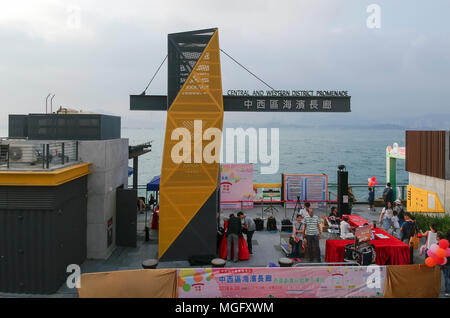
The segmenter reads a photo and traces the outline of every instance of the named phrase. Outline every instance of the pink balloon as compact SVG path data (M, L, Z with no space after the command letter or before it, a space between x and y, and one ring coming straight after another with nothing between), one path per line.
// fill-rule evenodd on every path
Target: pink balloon
M430 258L431 256L432 258L433 254L430 249L428 249L427 254Z
M447 248L446 251L446 256L449 257L450 257L450 248Z
M437 244L432 244L429 250L431 250L432 254L434 255L439 247Z

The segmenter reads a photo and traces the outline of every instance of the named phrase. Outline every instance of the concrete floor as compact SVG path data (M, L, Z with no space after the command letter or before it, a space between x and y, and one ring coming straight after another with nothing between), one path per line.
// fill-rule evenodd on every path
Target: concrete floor
M149 258L157 258L158 250L158 231L150 231L150 242L145 242L144 238L145 216L140 214L138 217L138 242L136 248L130 248L118 247L108 259L104 260L86 260L81 266L82 273L86 273L112 271L142 269L142 261ZM233 267L266 267L271 262L277 264L280 257L286 257L280 246L280 230L276 232L260 231L255 232L253 239L253 254L249 260L236 263L229 263ZM76 290L70 289L64 284L57 293L50 295L8 294L4 294L0 293L0 297L52 297L50 298L68 297L72 298L77 296ZM376 208L376 212L369 211L367 205L355 205L352 214L358 215L370 222L377 221L382 208ZM293 209L286 209L282 207L276 206L277 211L273 211L273 214L276 218L279 230L281 226L281 220L286 217L291 219L293 213ZM172 261L170 262L160 262L157 268L177 268L190 267L189 261ZM245 210L246 214L253 218L259 217L266 220L272 213L268 212L263 212L261 207ZM322 262L325 260L325 245L326 239L331 238L328 233L325 233L320 241L321 258ZM328 214L331 206L327 208L316 208L315 212L319 217L323 215ZM418 251L415 251L414 258L414 263L419 264L423 264L425 258L418 256ZM230 213L236 214L238 210L224 210L222 213L222 218L228 217ZM443 298L443 281L442 279L441 294ZM151 221L151 213L146 217ZM301 259L304 263L308 261Z

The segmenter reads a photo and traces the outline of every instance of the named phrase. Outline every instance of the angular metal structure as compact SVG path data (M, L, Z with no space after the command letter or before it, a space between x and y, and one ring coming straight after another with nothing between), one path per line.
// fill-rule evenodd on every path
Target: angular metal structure
M159 258L163 260L187 259L192 256L203 255L214 255L216 251L216 213L218 205L218 192L219 162L208 163L203 161L199 163L175 163L172 157L172 150L179 140L172 140L172 134L178 128L184 128L189 131L190 136L194 136L194 121L201 120L203 132L209 128L216 128L222 130L223 120L223 104L218 29L207 29L198 31L168 34L168 97L167 101L168 109L162 165L160 189L160 203ZM208 142L190 139L192 152L203 150ZM220 148L215 150L220 154Z

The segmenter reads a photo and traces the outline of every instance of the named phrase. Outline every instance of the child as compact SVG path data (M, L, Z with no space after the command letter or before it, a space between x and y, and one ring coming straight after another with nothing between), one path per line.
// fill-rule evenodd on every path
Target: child
M371 188L373 187L369 187L368 190L368 198L369 208L367 208L371 211L375 211L374 208L375 191L375 190Z
M420 249L419 256L422 256L424 253L426 258L427 256L427 252L429 248L430 248L432 244L437 244L437 236L436 225L433 223L429 225L430 230L424 233L421 231L418 235L419 238L423 237L427 237L426 244L422 245Z
M397 238L399 238L400 232L400 228L399 219L397 211L394 210L393 212L392 223L392 235L396 237Z

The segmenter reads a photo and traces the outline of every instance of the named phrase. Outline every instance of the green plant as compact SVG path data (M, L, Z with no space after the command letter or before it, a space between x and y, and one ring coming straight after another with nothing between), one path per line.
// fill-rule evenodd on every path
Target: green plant
M444 233L445 236L448 230L450 230L450 215L446 214L433 216L428 214L416 213L412 213L416 220L417 227L424 232L428 230L429 230L429 225L433 223L436 224L437 231L440 231Z

